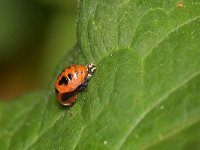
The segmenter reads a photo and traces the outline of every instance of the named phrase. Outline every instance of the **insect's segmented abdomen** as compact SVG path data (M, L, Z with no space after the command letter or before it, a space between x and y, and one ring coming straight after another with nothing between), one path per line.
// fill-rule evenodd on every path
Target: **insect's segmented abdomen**
M72 91L76 89L79 85L83 83L88 74L87 69L87 67L85 66L77 65L73 65L67 68L61 73L57 79L57 81L55 83L55 87L60 93L64 93Z

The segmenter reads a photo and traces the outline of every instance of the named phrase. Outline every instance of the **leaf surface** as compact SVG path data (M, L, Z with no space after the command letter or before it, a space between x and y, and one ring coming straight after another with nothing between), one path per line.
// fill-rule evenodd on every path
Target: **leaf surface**
M79 8L77 32L78 44L74 51L69 54L58 67L52 82L51 90L50 94L31 94L20 99L26 99L20 103L14 102L11 105L7 104L2 104L0 108L1 114L0 123L4 124L0 135L2 144L4 149L97 149L108 149L113 150L126 149L200 149L200 95L199 91L200 83L200 3L196 0L183 1L183 7L179 7L179 1L173 0L167 1L151 0L147 1L143 0L134 1L128 0L124 1L118 0L104 0L98 1L83 0L79 2ZM70 108L63 108L56 102L55 93L53 92L53 83L61 70L72 63L87 64L93 62L97 64L97 69L94 76L91 80L87 91L79 94L78 102ZM11 114L14 114L11 120L10 119Z

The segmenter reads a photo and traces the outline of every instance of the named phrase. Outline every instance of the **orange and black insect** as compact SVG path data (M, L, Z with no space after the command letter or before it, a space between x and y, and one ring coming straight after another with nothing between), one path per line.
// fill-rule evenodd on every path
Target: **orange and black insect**
M63 105L68 106L72 105L76 100L77 98L78 92L82 91L87 89L88 83L94 73L95 69L96 71L96 66L93 64L86 65L82 65L76 64L78 65L72 65L69 67L63 70L58 77L54 85L57 96L58 101Z

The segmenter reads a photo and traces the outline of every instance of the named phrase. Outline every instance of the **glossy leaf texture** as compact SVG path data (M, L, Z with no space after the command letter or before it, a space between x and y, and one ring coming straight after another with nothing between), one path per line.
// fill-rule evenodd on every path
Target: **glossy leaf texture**
M0 135L0 149L70 149L105 150L160 149L164 150L173 149L200 149L200 66L200 2L196 0L179 1L175 0L162 1L158 0L81 0L78 7L77 30L77 34L78 42L76 48L59 64L52 82L49 94L44 93L40 94L36 93L29 94L20 98L25 100L12 102L12 104L0 104L0 124L2 125ZM87 91L80 93L77 103L69 108L63 108L57 103L55 95L53 91L53 83L61 70L72 63L86 64L94 62L98 66L94 76L91 80Z

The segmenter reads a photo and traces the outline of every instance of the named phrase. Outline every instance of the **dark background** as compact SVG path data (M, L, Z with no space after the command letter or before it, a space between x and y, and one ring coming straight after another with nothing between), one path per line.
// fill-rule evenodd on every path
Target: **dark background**
M76 21L76 11L77 5L75 0L30 0L26 1L20 0L0 0L0 85L0 100L6 100L35 89L47 89L50 82L56 66L61 58L75 45L76 41L75 23Z

